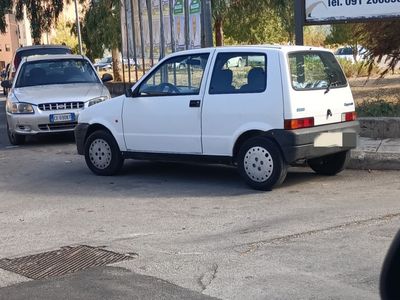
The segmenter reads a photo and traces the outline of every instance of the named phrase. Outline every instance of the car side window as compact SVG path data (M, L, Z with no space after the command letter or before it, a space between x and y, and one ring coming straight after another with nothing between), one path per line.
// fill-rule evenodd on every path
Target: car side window
M186 55L171 58L164 62L156 69L150 75L140 86L138 93L141 96L160 96L183 95L195 95L199 94L204 71L208 61L209 53L202 54Z
M217 56L214 67L209 92L211 94L225 94L248 93L259 93L264 92L266 88L267 78L266 69L267 71L267 58L265 54L259 53L219 53Z

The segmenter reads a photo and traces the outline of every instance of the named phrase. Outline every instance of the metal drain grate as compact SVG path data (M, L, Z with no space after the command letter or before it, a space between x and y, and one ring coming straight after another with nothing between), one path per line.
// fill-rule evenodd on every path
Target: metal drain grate
M38 254L11 259L0 259L0 268L19 274L32 279L44 279L46 278L60 276L80 271L93 267L106 265L135 258L131 255L117 253L98 248L82 245L71 247L63 247L58 250L46 252Z

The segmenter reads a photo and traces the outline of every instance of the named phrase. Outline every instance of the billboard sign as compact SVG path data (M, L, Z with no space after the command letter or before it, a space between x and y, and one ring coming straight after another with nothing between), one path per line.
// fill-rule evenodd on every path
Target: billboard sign
M307 24L316 23L333 23L336 21L340 21L370 19L388 18L399 17L400 15L400 0L305 0L305 20Z

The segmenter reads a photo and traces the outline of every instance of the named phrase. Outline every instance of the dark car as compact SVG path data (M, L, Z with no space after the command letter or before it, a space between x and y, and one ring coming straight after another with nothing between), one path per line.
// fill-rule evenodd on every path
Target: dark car
M15 53L12 61L6 75L6 80L12 81L14 77L15 73L19 66L23 58L26 57L36 55L52 55L67 54L71 54L72 52L70 48L66 46L60 45L36 45L34 46L30 46L18 48ZM3 88L4 95L7 95L9 89Z

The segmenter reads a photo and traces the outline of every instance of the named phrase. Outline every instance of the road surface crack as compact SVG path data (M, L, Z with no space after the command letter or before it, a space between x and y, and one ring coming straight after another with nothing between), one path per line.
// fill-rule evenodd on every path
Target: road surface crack
M243 244L239 246L242 250L238 252L242 255L247 254L256 250L262 246L268 244L272 244L280 242L287 242L291 240L313 235L337 230L341 230L346 228L367 225L372 224L378 222L383 222L391 220L391 219L400 217L400 213L393 213L373 218L353 221L338 225L328 227L319 229L311 230L303 232L292 234L254 242ZM242 249L245 248L245 250Z

